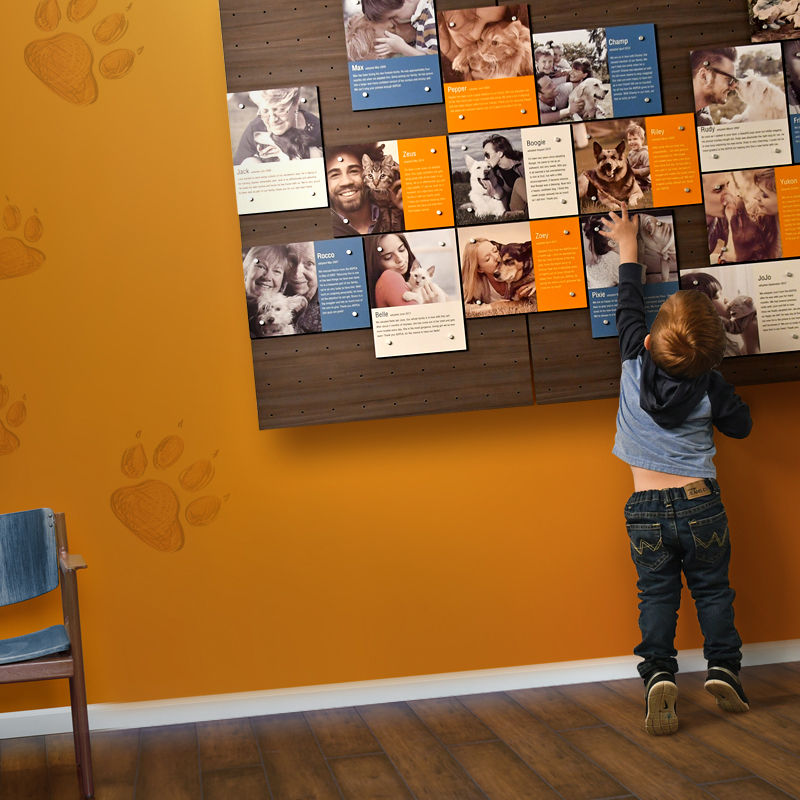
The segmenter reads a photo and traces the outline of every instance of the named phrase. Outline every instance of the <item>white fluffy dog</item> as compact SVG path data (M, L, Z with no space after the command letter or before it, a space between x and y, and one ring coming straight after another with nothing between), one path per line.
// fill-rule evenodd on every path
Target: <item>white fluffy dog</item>
M589 76L579 83L572 91L569 96L569 110L574 120L579 121L603 118L605 114L599 104L607 95L609 90L604 88L600 80Z
M489 163L484 160L477 160L466 154L465 159L470 178L469 204L462 204L461 208L472 209L476 216L502 216L506 210L502 198L502 191Z
M729 119L721 120L728 123L787 118L785 94L780 88L764 77L754 74L752 70L747 70L744 77L739 80L735 90L739 97L746 106L742 112Z
M286 296L274 289L267 289L260 294L258 300L258 322L263 336L270 336L291 335L295 333L294 322L296 318L308 305L308 301L303 296Z

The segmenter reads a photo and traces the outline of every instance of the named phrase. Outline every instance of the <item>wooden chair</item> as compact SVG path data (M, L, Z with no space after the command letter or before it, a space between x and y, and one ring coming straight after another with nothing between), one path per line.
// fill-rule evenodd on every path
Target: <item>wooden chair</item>
M0 683L7 683L64 678L69 679L75 753L81 791L85 798L93 797L94 793L77 587L76 570L87 567L82 557L68 552L64 514L47 509L35 509L29 511L0 515L0 607L28 600L54 590L58 585L60 576L63 623L21 636L0 640Z

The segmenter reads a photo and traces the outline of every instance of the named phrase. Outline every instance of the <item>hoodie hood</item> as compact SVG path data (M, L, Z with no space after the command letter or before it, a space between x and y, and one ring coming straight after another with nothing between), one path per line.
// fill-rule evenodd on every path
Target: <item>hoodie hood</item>
M673 428L681 425L707 392L709 387L710 373L706 372L694 379L678 378L669 375L653 363L649 351L645 350L642 355L642 374L640 386L640 407L662 428Z

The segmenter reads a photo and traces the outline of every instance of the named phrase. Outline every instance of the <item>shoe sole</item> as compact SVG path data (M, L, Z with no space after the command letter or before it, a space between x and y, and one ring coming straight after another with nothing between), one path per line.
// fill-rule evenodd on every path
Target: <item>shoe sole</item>
M645 728L647 733L653 735L668 735L676 733L678 729L678 719L676 709L678 690L677 685L670 681L661 681L652 686L647 697L647 714L645 720Z
M739 696L734 687L722 680L716 679L712 679L705 682L705 689L716 698L717 705L725 711L735 713L742 713L749 710L749 704L743 701Z

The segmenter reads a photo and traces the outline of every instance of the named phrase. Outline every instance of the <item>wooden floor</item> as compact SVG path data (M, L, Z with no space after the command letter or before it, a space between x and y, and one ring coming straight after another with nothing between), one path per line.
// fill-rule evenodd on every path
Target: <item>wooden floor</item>
M743 669L743 682L751 702L751 712L737 715L721 713L703 688L703 673L678 675L680 731L672 737L651 737L643 732L642 683L635 679L292 714L93 734L97 800L334 800L476 800L483 798L514 800L638 798L645 800L771 800L800 797L800 662ZM78 798L70 734L0 741L0 799L5 800L57 800Z

